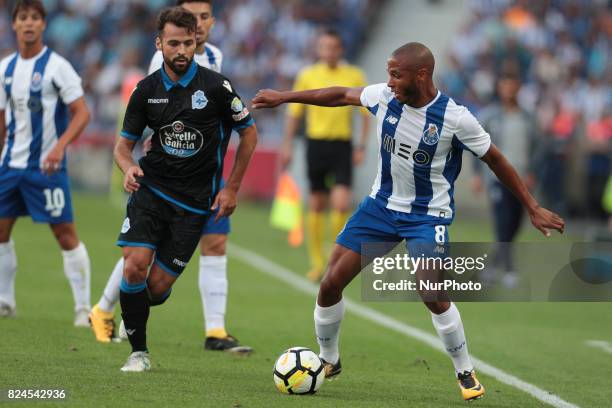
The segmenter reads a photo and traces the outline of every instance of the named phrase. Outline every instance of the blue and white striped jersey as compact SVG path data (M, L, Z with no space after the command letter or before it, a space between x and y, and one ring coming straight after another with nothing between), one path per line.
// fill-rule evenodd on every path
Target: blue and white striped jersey
M384 204L386 208L407 213L428 215L452 219L454 215L454 183L461 169L462 150L468 150L478 157L482 157L488 150L491 143L489 134L484 130L467 108L459 105L447 96L439 92L432 102L422 108L415 108L399 103L392 91L385 83L365 87L361 95L361 104L377 116L377 129L379 149L378 172L370 196Z
M201 54L194 54L194 59L198 65L208 68L216 72L220 73L222 64L223 55L219 48L209 43L205 43L205 52ZM163 55L161 51L157 51L154 55L151 61L148 72L149 75L161 68L163 63Z
M18 52L0 60L0 109L5 111L7 137L0 158L0 165L18 169L40 169L41 164L68 126L68 111L67 106L84 95L81 85L81 79L68 61L45 46L38 55L28 59L22 59ZM65 160L61 168L65 168Z

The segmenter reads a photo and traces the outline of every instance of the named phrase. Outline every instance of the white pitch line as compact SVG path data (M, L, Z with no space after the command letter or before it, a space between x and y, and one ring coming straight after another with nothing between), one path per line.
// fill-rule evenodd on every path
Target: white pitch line
M592 347L598 348L604 351L605 352L612 354L612 345L610 342L598 340L589 340L584 343Z
M318 293L318 286L292 272L288 269L246 248L230 243L229 248L229 255L234 257L268 275L281 281L303 293L314 296ZM359 317L381 326L413 338L422 342L441 352L446 353L445 349L437 337L427 332L402 322L382 313L344 297L346 309ZM516 388L532 396L540 401L557 408L579 408L578 406L564 400L558 396L553 394L504 371L482 360L471 355L472 360L477 370L496 379L501 382Z

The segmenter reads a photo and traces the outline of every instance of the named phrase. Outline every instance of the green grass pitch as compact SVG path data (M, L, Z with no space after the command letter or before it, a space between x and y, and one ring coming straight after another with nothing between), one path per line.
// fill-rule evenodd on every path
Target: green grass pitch
M312 317L314 298L303 294L229 255L229 279L228 330L257 351L247 359L203 350L202 308L197 285L197 257L193 258L166 304L152 309L148 332L153 368L148 374L128 374L118 371L129 353L129 344L98 344L89 330L73 328L72 296L63 272L60 252L47 226L34 224L28 219L19 220L13 232L19 263L16 286L18 318L0 320L0 389L59 388L68 390L69 400L59 403L46 402L44 406L76 407L165 406L258 407L433 407L464 406L447 356L418 341L382 328L348 312L342 327L341 347L344 372L337 381L327 382L315 396L286 396L275 391L271 370L276 357L289 346L306 346L318 350L314 336ZM581 407L607 407L612 396L610 355L584 344L586 340L612 340L612 307L601 303L465 303L459 305L472 355ZM92 264L92 303L96 303L120 251L113 245L123 220L124 209L112 208L105 197L76 194L74 198L78 230L89 251ZM242 202L233 218L232 241L302 275L308 266L305 250L287 248L285 234L268 228L269 207ZM522 391L480 373L479 378L487 388L487 396L471 405L482 407L528 407L545 405ZM370 303L366 305L408 324L433 333L430 316L422 304L415 303ZM489 225L460 219L450 229L453 241L489 239ZM347 289L346 296L359 301L360 289L358 279ZM522 239L537 239L529 231ZM22 403L18 406L41 406L34 403Z

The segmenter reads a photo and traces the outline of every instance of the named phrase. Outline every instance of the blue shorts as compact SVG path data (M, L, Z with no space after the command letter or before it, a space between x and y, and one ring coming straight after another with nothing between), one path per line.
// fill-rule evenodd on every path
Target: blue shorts
M31 170L13 169L3 165L0 169L0 218L15 218L30 215L34 222L54 224L73 222L73 217L68 174L65 170L53 174L49 176L42 173L38 170Z
M413 214L387 209L384 204L368 196L360 204L358 209L349 219L341 232L336 239L336 243L348 248L362 255L362 244L398 243L405 239L410 256L429 256L438 257L445 253L449 238L447 226L451 223L451 219L446 219L427 215Z
M212 213L204 227L201 235L216 234L221 234L225 235L229 234L230 230L231 230L229 217L224 216L220 218L216 223L215 218L218 211Z

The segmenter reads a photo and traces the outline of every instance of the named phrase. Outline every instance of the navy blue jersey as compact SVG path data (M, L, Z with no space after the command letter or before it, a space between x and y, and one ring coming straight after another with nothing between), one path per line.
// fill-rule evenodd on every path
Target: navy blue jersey
M241 130L254 124L251 116L227 78L218 73L192 62L187 72L176 82L172 82L163 68L153 73L139 82L130 99L125 116L121 136L138 141L147 126L153 130L152 149L138 162L144 173L143 183L161 196L196 212L207 212L219 188L223 169L223 161L232 130Z

